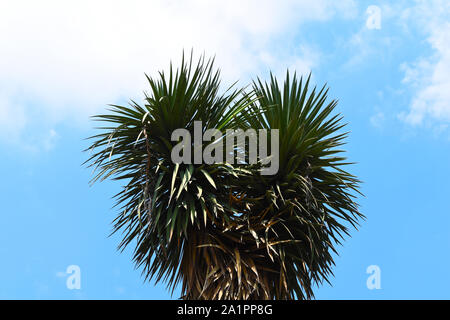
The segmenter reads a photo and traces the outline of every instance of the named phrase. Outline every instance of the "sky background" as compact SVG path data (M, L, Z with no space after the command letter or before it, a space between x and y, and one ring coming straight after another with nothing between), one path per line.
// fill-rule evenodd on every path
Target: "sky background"
M171 296L163 284L146 283L131 262L132 250L117 252L120 235L108 237L116 212L111 196L119 191L120 184L109 181L89 186L91 171L81 165L89 154L81 152L89 143L83 139L95 133L89 116L103 111L108 103L126 103L131 98L141 102L147 85L143 72L150 75L167 67L170 60L178 61L183 48L216 56L216 64L222 71L224 86L237 80L243 86L256 76L266 78L269 70L282 76L287 68L302 74L312 73L312 81L320 86L326 82L330 87L330 98L340 99L337 111L343 114L351 132L346 145L348 159L358 163L348 169L363 180L361 208L367 219L339 249L331 285L325 284L316 290L316 299L448 299L450 283L450 214L449 210L450 116L450 4L449 0L407 1L298 0L293 1L46 1L0 0L0 219L0 299L159 299L178 298L179 289ZM81 270L81 290L69 290L66 286L68 265L78 265ZM375 264L381 269L381 289L368 290L366 268ZM378 11L381 18L380 29L372 22Z

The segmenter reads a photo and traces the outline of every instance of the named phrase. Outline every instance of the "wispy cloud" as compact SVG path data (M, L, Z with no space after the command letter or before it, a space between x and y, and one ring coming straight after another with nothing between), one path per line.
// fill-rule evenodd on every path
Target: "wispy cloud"
M385 120L385 115L383 112L379 111L372 115L370 119L370 124L374 127L378 129L380 129L383 127Z
M435 128L441 128L437 131L442 131L450 121L450 13L450 2L437 0L435 1L417 1L415 6L406 10L403 15L403 19L411 24L417 24L425 34L432 53L428 56L419 57L415 62L402 64L401 68L404 73L403 83L409 85L414 91L409 110L401 113L398 117L409 124L414 126L426 124Z
M358 68L364 65L369 65L374 58L378 59L386 54L387 50L393 50L396 46L396 36L392 31L393 25L399 10L397 5L382 3L375 5L370 5L362 9L358 17L357 22L360 26L358 30L352 34L344 45L349 51L349 56L343 68L350 69Z

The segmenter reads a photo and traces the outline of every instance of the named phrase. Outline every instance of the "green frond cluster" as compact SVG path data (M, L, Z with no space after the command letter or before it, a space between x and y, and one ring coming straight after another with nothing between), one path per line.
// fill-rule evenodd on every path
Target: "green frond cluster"
M160 73L156 79L148 78L150 89L142 106L133 101L127 106L112 105L108 114L94 117L107 124L99 134L92 137L91 155L86 162L97 171L92 181L111 179L124 181L124 188L115 196L120 212L114 222L114 232L123 231L122 249L129 245L135 246L134 259L146 278L165 281L172 290L182 282L182 299L308 299L313 297L313 285L329 279L335 247L348 232L346 224L355 227L362 216L353 198L358 194L359 180L342 169L348 164L340 149L347 134L342 132L342 116L333 114L337 101L327 102L327 88L309 90L310 77L304 81L288 74L282 89L273 76L268 84L258 79L249 92L232 87L223 93L220 89L220 73L213 68L213 61L202 58L194 65L191 56L188 61L183 58L180 69ZM178 143L171 140L172 131L182 127L194 135L194 121L202 121L202 132L214 128L224 132L228 129L279 129L279 171L273 175L260 175L260 166L246 163L178 164L171 162L171 150ZM210 142L202 142L204 147Z

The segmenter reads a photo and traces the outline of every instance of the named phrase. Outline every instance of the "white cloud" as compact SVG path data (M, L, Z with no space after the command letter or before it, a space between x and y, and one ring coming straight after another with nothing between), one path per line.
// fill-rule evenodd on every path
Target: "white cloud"
M58 133L53 129L50 129L46 135L44 137L42 141L42 146L46 151L51 150L54 146L56 142L59 137Z
M55 147L56 143L60 137L58 133L54 129L50 129L45 132L45 128L40 128L38 129L33 129L29 130L25 129L23 131L24 137L17 137L13 140L10 140L10 142L15 143L19 143L22 150L32 153L36 154L43 151L50 151Z
M378 112L371 116L370 118L370 122L372 126L378 129L380 129L383 127L385 120L385 115L383 112L379 111Z
M425 123L429 125L445 128L446 124L450 123L450 6L450 2L437 0L438 1L417 1L416 6L405 11L402 17L411 23L415 23L427 34L427 41L432 50L432 55L420 58L415 62L408 64L404 64L400 67L404 72L404 77L403 82L411 86L415 92L411 102L409 111L401 113L399 117L407 123L411 125L421 125Z
M259 54L257 58L260 63L266 67L266 69L271 69L276 77L283 82L287 68L291 72L296 72L300 75L308 75L314 68L318 66L320 58L320 52L307 45L301 45L292 52L287 53L285 52L272 52L268 50L262 51Z
M302 24L309 21L325 21L335 16L346 17L354 14L356 6L353 0L337 1L330 0L248 1L142 1L136 0L124 1L102 0L95 1L7 0L0 2L0 119L0 136L20 135L24 127L41 118L50 122L49 126L66 119L85 122L87 116L120 98L141 97L141 92L146 86L143 72L151 73L167 66L169 59L178 58L183 48L189 50L193 48L198 53L214 54L226 80L233 81L259 71L262 67L280 69L295 66L305 72L317 63L316 56L306 44L294 43L294 48L301 48L290 52L273 51L273 43L282 36L291 42Z
M18 103L14 103L14 97L2 94L0 90L0 137L4 137L10 141L17 141L19 132L24 129L27 120L26 119L25 113L22 105Z

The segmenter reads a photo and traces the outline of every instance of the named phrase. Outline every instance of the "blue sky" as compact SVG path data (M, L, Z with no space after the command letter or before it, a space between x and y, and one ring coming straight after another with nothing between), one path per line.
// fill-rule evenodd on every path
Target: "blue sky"
M102 111L108 103L125 103L130 98L140 100L146 87L144 72L151 74L167 66L169 61L178 59L183 48L216 56L217 66L221 68L225 85L239 79L242 85L255 76L267 77L268 69L281 76L287 68L304 74L312 70L313 81L319 85L328 82L331 97L339 99L338 111L343 114L351 132L347 145L348 157L357 164L350 169L363 180L361 208L367 219L339 249L331 285L323 285L315 291L317 299L448 299L450 282L450 215L448 203L450 172L450 3L444 0L414 1L285 1L281 4L268 1L165 1L46 1L5 0L0 3L0 172L1 217L0 246L0 299L165 299L171 297L162 284L146 283L131 262L131 250L120 253L115 250L121 235L108 236L115 213L111 197L121 186L109 181L89 187L90 170L80 166L88 155L81 152L88 144L82 139L94 134L89 116ZM66 288L66 267L77 264L81 270L81 290ZM375 264L381 269L381 289L368 290L366 268ZM379 27L375 22L378 12L381 19Z

